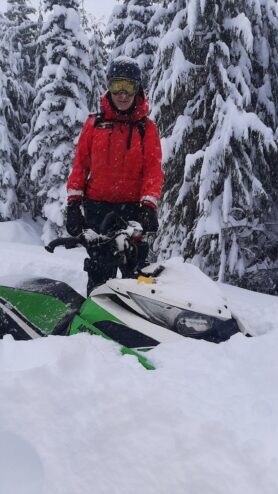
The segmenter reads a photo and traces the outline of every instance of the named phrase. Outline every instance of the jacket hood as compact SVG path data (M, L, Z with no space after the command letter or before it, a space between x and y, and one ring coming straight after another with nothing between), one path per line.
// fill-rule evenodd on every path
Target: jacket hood
M140 120L148 115L149 109L148 99L140 94L136 95L135 100L135 107L133 112L129 114L122 114L121 112L117 112L111 105L109 101L109 92L106 92L101 98L101 112L104 111L105 118L110 119L124 120L135 121Z

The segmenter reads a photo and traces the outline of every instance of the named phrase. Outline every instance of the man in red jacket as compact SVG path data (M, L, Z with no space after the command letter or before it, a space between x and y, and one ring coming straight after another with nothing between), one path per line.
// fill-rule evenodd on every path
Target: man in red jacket
M142 86L140 68L133 59L126 57L117 57L109 66L107 75L108 83L108 91L101 97L101 113L90 116L86 121L79 139L71 173L67 185L68 199L66 231L71 235L78 236L84 228L90 228L99 233L100 226L107 213L114 212L126 221L135 220L142 224L144 232L157 232L158 225L156 208L160 197L163 178L161 167L161 145L156 125L147 116L149 108ZM88 291L94 286L105 281L115 273L107 253L102 256L98 255L85 268L88 272L89 280ZM81 206L84 206L85 217L83 216Z

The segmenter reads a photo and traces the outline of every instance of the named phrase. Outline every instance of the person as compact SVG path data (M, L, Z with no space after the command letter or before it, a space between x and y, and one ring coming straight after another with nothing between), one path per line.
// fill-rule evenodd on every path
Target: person
M142 85L140 69L136 61L128 57L118 57L110 63L107 73L107 91L101 98L101 113L90 115L84 125L78 142L72 170L67 183L68 200L66 226L68 233L73 236L79 236L83 229L92 229L99 234L103 219L109 213L114 212L126 221L132 220L137 221L143 226L143 232L156 232L158 228L157 208L161 193L163 174L161 166L161 146L158 131L154 122L147 116L149 109ZM107 252L90 253L91 260L86 259L84 268L88 273L88 291L115 275L115 267L107 248ZM146 250L140 257L146 257Z

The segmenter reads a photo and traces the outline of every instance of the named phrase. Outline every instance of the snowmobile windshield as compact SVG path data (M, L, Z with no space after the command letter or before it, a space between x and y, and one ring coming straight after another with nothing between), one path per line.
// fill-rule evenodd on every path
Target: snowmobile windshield
M184 336L192 336L203 333L212 329L215 319L214 317L205 315L181 308L170 305L156 300L152 300L144 296L132 293L129 293L130 297L136 302L145 313L150 320L150 321L172 330Z

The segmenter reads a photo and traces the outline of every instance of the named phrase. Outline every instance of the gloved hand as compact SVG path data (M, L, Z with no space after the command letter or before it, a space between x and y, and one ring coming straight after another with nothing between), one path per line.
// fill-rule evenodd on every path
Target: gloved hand
M79 200L74 200L67 205L66 216L66 227L68 234L75 237L77 236L81 233L84 227L84 218L81 209L81 201Z
M143 233L150 232L156 232L158 229L159 223L158 225L157 213L156 209L150 206L143 204L142 204L140 208L140 218L139 220L143 228Z

